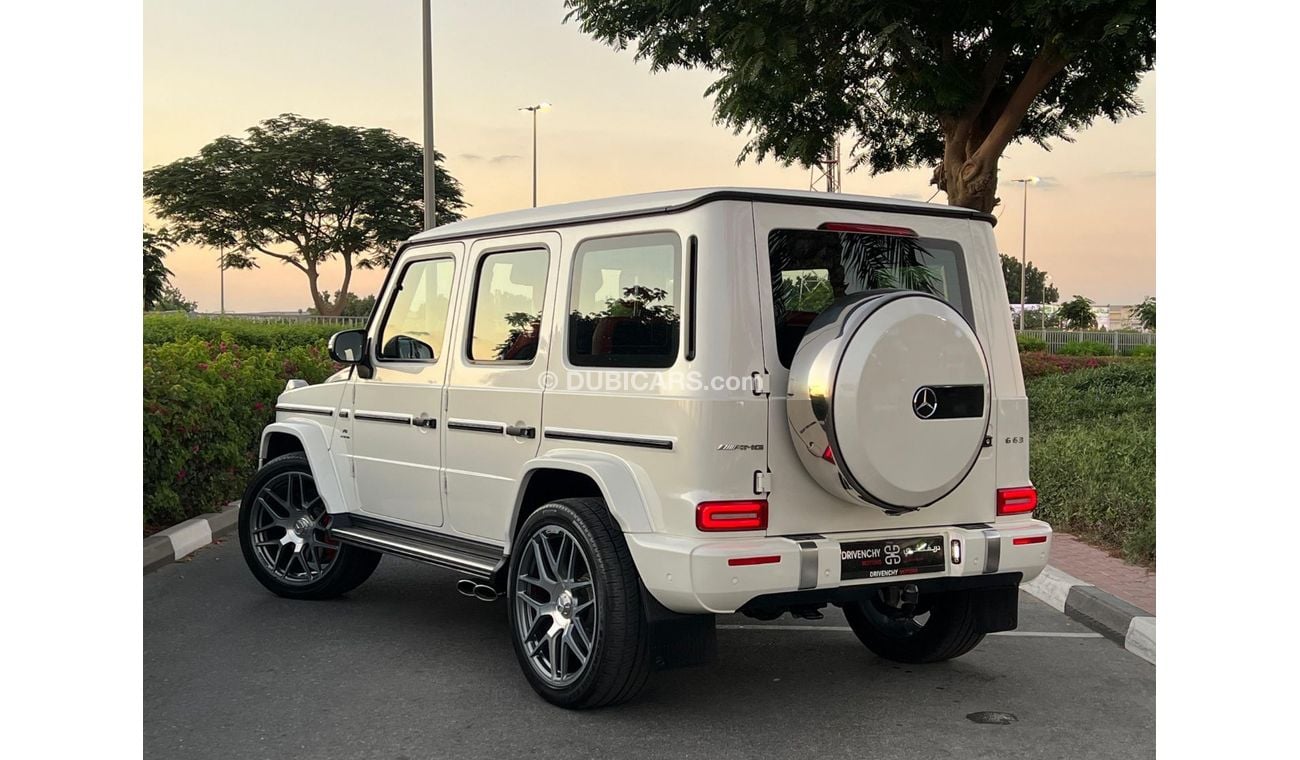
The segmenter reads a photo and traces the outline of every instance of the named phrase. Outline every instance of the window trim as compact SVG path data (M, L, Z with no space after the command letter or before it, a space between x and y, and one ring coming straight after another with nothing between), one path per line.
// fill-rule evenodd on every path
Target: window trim
M666 371L676 366L682 356L685 331L683 327L683 320L679 312L677 344L676 351L671 355L662 358L672 360L663 365L627 364L586 364L575 361L573 351L575 347L570 319L573 297L578 282L580 255L582 247L591 243L649 236L671 236L674 240L675 275L678 282L678 293L674 294L679 305L687 290L682 284L683 268L686 258L681 236L677 230L669 228L629 231L590 236L580 239L574 244L568 263L568 280L563 309L564 331L564 346L562 357L566 369L581 371Z
M456 257L449 253L440 252L429 256L405 261L396 277L393 291L389 293L383 316L374 333L373 360L377 364L410 364L437 365L442 359L437 355L431 360L394 358L381 356L382 339L393 309L396 304L396 299L406 275L413 265L446 260L452 262L452 286L448 301L447 319L444 326L443 345L445 350L447 334L451 326L455 296Z
M541 325L538 336L539 346L546 323L546 288L549 282L551 258L551 248L543 243L525 244L485 250L479 253L475 262L473 283L470 289L463 347L463 361L470 365L510 368L531 366L536 360L538 354L527 360L477 359L472 357L471 352L473 341L480 281L484 264L491 257L498 254L519 253L541 251L546 257L546 273L543 283Z

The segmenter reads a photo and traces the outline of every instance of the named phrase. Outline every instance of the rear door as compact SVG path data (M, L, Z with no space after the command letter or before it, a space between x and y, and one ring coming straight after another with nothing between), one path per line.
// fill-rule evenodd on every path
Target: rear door
M457 533L503 543L524 463L536 455L540 441L542 397L549 346L551 305L555 294L561 238L555 233L539 233L478 241L471 246L466 269L468 279L460 298L461 313L467 315L458 328L445 407L446 483L450 525Z
M810 322L835 299L869 289L899 287L930 292L945 299L970 320L983 344L991 329L984 312L988 297L986 283L972 280L971 271L986 269L986 251L972 243L971 220L852 209L756 203L754 213L765 365L770 382L767 460L772 473L768 532L774 535L852 531L985 521L993 518L996 465L990 448L980 452L974 469L954 492L933 505L908 514L889 516L871 505L853 505L823 490L804 468L794 448L787 411L790 363ZM898 246L874 245L876 235L887 235L902 230L915 231L920 248L900 259ZM990 434L995 433L996 417L990 424ZM927 452L917 451L911 454L923 458ZM979 257L974 268L968 258Z
M439 417L449 363L447 353L452 303L456 294L464 245L459 243L416 249L404 257L372 327L370 342L373 377L366 379L355 377L351 417L350 424L358 503L365 513L422 527L435 527L443 525L441 474L442 458Z

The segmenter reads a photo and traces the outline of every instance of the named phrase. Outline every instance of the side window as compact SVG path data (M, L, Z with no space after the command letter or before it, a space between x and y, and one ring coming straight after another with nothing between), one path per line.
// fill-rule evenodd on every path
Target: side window
M535 357L540 333L549 255L546 250L536 249L487 254L480 261L474 296L468 353L472 361L506 361L529 362Z
M568 360L576 366L666 368L675 364L680 339L681 269L681 248L679 238L673 233L653 233L588 241L579 245L575 253L569 305Z
M412 262L406 266L399 281L379 335L377 358L385 360L437 361L442 355L450 301L454 261L443 258Z

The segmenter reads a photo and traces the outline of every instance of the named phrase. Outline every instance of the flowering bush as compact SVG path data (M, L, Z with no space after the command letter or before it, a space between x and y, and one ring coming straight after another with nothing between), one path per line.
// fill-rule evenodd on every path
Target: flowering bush
M164 526L209 510L239 496L248 477L255 471L260 430L274 419L274 403L289 378L300 378L316 384L336 370L321 344L279 349L242 346L228 332L209 342L198 338L144 347L143 398L144 426L144 524Z
M1100 367L1108 364L1125 361L1124 358L1111 357L1077 356L1060 355L1043 352L1027 352L1021 354L1020 358L1023 375L1026 380L1051 375L1072 373L1080 370Z

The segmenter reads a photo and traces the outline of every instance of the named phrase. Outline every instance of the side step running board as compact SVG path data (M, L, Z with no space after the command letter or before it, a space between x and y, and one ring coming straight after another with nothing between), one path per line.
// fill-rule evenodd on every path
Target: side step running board
M353 515L336 515L329 534L342 542L403 557L454 570L474 578L491 580L505 561L500 547Z

